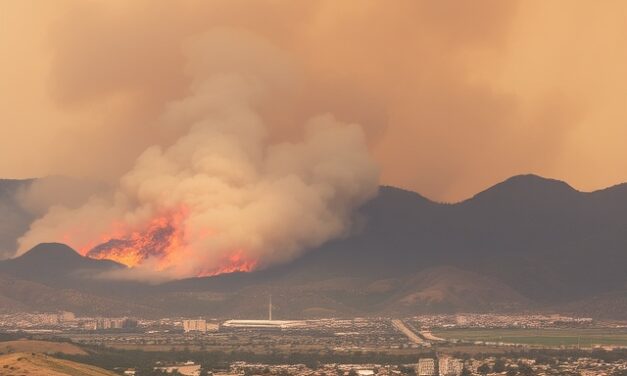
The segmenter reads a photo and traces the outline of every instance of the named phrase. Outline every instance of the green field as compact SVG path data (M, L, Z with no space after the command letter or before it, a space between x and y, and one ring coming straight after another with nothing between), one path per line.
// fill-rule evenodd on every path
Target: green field
M561 346L576 347L574 346L588 347L598 345L612 345L627 346L627 329L441 329L431 331L435 335L447 339L455 339L467 341L499 342L529 345L546 346L550 347Z

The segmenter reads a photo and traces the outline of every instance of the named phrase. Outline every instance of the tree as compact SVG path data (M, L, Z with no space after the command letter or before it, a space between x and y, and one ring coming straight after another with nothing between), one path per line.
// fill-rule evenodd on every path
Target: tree
M531 376L535 375L535 373L531 367L525 363L519 362L518 369L518 373L523 376Z
M486 363L484 363L477 368L477 372L478 372L483 375L487 375L491 370L490 366Z
M471 376L472 374L470 370L469 370L465 367L461 370L460 376Z
M492 368L492 372L499 373L503 372L506 370L506 366L505 361L501 358L497 358L494 365Z
M153 374L153 367L151 366L143 366L136 368L135 373L136 376L149 376Z

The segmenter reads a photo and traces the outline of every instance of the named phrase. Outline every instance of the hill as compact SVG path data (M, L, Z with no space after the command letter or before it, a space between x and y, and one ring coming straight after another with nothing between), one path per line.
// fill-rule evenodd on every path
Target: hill
M24 353L14 353L0 356L0 373L7 376L12 375L51 376L113 376L118 374L97 367L80 363L55 358L44 354Z
M105 314L116 316L134 315L153 315L158 313L155 308L143 306L137 303L133 299L106 294L101 291L94 291L94 287L87 284L83 286L77 286L73 289L50 286L40 283L0 274L0 313L27 311L52 312L65 310L84 315L95 316Z
M623 184L593 192L579 192L563 182L531 175L514 176L460 203L446 204L433 202L415 193L391 187L382 187L378 196L362 208L359 214L363 226L351 236L327 243L289 264L254 273L175 281L161 287L167 291L211 291L218 293L232 289L262 291L262 286L290 286L291 290L301 286L297 301L309 298L334 311L359 311L364 308L358 304L346 306L352 296L368 295L367 304L374 312L388 305L403 310L412 299L401 295L405 293L415 298L414 311L433 309L454 311L506 307L516 307L579 310L590 313L590 299L626 290L627 282L627 252L627 233L624 229L627 221L627 185ZM348 280L361 287L369 283L394 286L381 297L352 288ZM594 316L623 316L627 303L612 304L612 310L597 307ZM344 292L324 293L322 289L315 290L316 298L301 293L321 284L335 286ZM468 287L460 297L476 297L465 299L455 298L454 286ZM423 284L407 284L421 279L420 275L431 275ZM480 292L485 284L494 288L489 294ZM443 296L441 303L433 304L434 296ZM491 282L478 283L483 278ZM439 294L433 291L448 291Z
M51 205L62 205L72 207L76 206L83 202L93 194L104 189L105 184L94 181L58 176L49 176L35 179L0 179L0 260L8 258L14 255L17 248L17 241L28 229L32 221L44 214Z
M530 175L515 177L488 189L463 202L452 204L440 204L429 201L416 194L389 187L382 187L379 196L364 207L360 215L367 220L365 227L357 234L328 244L304 256L288 267L289 273L316 278L326 275L369 275L381 278L409 274L428 268L447 265L498 279L528 298L546 303L574 299L623 288L627 282L627 272L623 266L627 263L627 234L624 230L627 216L627 186L621 185L593 193L578 192L564 183Z
M113 306L106 308L108 301L149 314L264 317L267 295L272 293L278 317L305 317L313 315L409 314L423 312L438 312L541 309L561 309L598 316L626 317L627 303L624 293L627 289L627 230L627 183L594 192L579 192L563 182L532 175L514 176L461 202L452 204L436 203L416 193L390 187L381 187L379 195L359 210L353 234L311 250L293 262L250 273L236 273L204 278L191 278L152 286L134 282L108 281L89 278L95 271L121 267L115 263L86 259L60 244L44 244L16 259L0 262L0 272L24 283L28 281L49 288L70 290L99 300L103 314L113 310ZM18 295L0 289L0 296L7 304L33 306ZM613 302L601 306L597 302Z
M66 245L58 243L41 243L19 257L0 262L0 273L14 276L22 279L44 283L54 286L74 286L77 280L85 281L85 276L93 276L112 270L125 268L124 266L113 261L107 260L97 260L84 257Z
M52 354L83 355L87 354L84 350L74 344L63 342L57 342L34 340L16 340L12 341L4 341L0 342L0 354L17 353L29 353Z

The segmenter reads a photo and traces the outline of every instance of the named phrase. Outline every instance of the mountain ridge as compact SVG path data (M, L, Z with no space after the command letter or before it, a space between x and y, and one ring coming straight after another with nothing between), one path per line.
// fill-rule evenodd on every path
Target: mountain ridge
M414 192L387 186L381 188L378 196L363 206L356 215L364 224L344 238L336 239L308 252L294 261L249 273L235 273L211 277L182 279L151 286L136 282L104 281L76 283L76 279L37 281L46 285L75 289L107 298L133 302L160 312L172 312L178 314L211 314L229 316L236 312L262 315L265 296L271 292L279 308L283 299L283 312L298 318L312 312L326 312L333 315L356 314L410 314L430 310L440 312L490 310L561 309L617 316L627 311L627 300L620 295L627 289L627 254L627 183L590 192L581 192L562 182L533 175L518 175L497 184L463 201L456 203L437 203ZM605 312L592 309L596 298L607 302L608 296L619 296L618 302Z

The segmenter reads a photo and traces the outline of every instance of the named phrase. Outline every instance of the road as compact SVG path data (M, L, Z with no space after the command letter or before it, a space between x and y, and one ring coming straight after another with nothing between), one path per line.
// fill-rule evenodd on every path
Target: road
M419 334L427 340L434 341L445 342L446 340L446 339L438 337L434 335L429 331L420 331Z
M393 326L408 337L411 341L417 344L424 344L424 341L419 337L413 331L407 327L403 321L399 319L393 319L392 322Z

